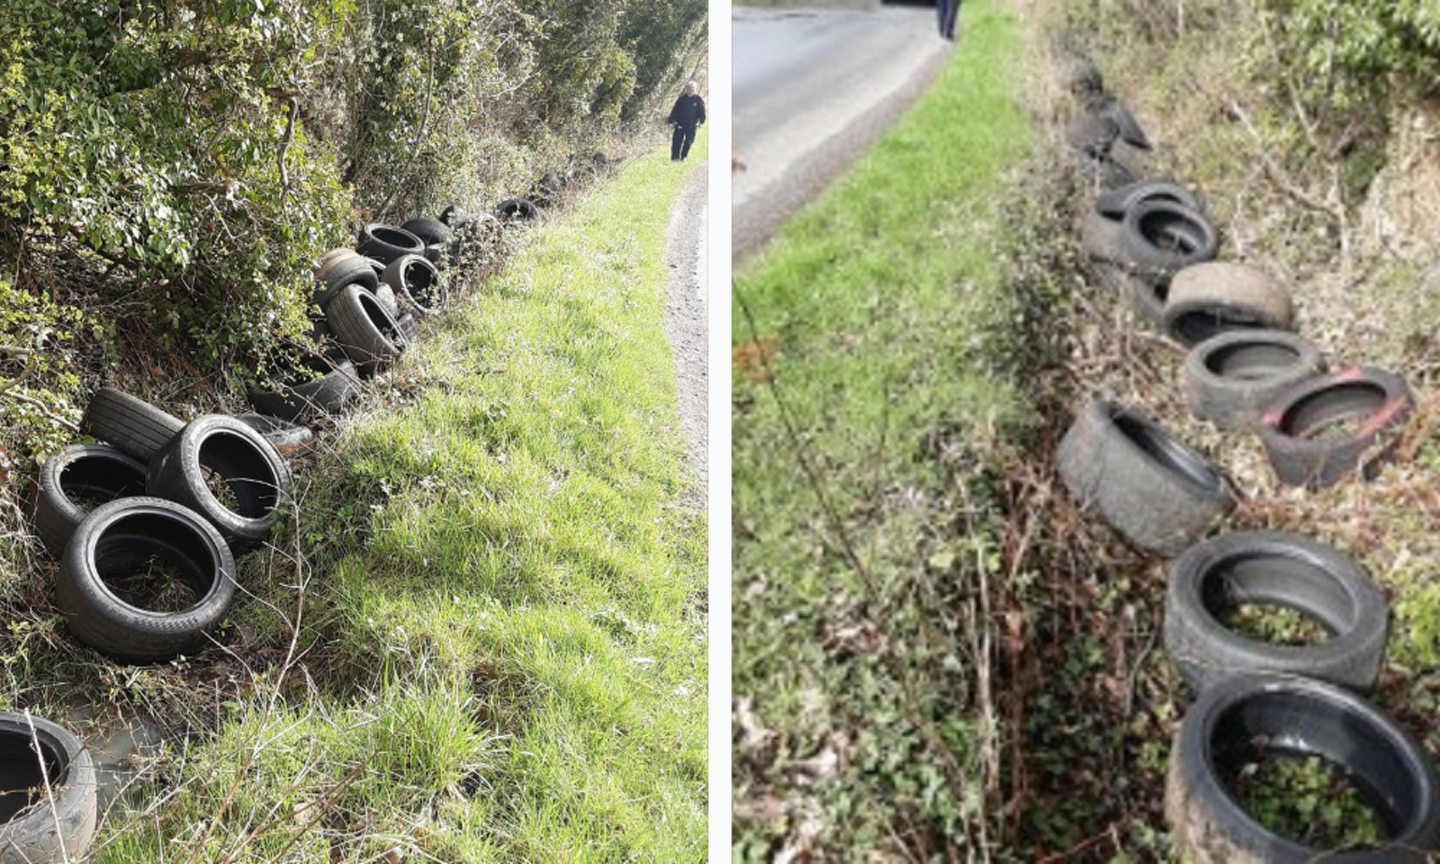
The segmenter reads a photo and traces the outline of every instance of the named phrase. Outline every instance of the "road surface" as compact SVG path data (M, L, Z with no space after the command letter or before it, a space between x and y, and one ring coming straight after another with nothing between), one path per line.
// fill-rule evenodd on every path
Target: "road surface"
M815 196L909 106L938 72L948 54L949 44L937 34L935 11L930 7L877 7L866 9L735 8L733 12L733 100L735 155L746 167L733 176L733 258L738 262L759 248L791 212Z

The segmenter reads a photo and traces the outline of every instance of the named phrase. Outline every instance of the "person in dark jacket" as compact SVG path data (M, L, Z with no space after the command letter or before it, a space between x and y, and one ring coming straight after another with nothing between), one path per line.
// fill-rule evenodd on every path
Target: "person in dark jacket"
M960 0L937 0L937 9L939 21L939 29L942 37L953 41L960 4Z
M698 94L698 86L693 80L685 85L684 92L678 99L666 121L675 128L672 138L672 161L685 161L695 139L697 126L703 124L706 118L704 101Z

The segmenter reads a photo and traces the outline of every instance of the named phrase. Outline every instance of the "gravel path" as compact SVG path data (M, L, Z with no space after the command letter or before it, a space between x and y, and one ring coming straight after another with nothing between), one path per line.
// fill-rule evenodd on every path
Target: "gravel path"
M707 475L706 451L707 439L707 256L706 231L708 219L708 162L701 162L692 171L676 201L667 230L666 261L670 271L665 328L674 356L682 424L689 446L696 482L686 497L689 504L703 510L706 503Z

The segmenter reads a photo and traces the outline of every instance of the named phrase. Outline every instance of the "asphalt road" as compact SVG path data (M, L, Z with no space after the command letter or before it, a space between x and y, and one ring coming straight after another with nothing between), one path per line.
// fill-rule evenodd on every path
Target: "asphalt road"
M906 6L863 9L734 8L733 14L733 98L735 154L747 167L733 176L733 260L740 261L763 245L789 214L819 193L913 102L938 72L949 52L949 43L938 36L934 8Z

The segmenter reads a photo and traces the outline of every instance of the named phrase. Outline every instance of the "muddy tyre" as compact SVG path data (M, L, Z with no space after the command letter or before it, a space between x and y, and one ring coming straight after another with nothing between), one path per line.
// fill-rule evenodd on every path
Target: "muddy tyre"
M191 422L152 460L147 473L147 493L181 504L208 520L233 550L242 551L263 543L269 537L279 517L281 506L291 493L291 474L274 446L250 426L227 415L205 415ZM224 502L206 481L211 473L229 492Z
M88 404L80 424L82 432L114 446L123 452L143 462L148 462L184 425L183 421L132 395L111 387L104 387L99 390Z
M1323 488L1337 484L1350 476L1371 477L1390 451L1395 432L1407 421L1414 408L1413 398L1404 381L1392 373L1372 368L1349 367L1330 374L1314 377L1293 386L1279 396L1262 417L1259 433L1277 479L1285 485ZM1346 424L1339 432L1326 434L1329 428Z
M1255 672L1277 672L1304 675L1367 692L1374 687L1384 657L1388 628L1388 611L1383 593L1354 560L1330 546L1303 536L1281 532L1244 532L1226 533L1191 547L1170 567L1163 638L1169 656L1193 691L1199 693L1234 675ZM1292 609L1323 625L1328 638L1315 645L1276 645L1237 633L1223 623L1226 615L1249 603Z
M96 833L98 817L97 803L98 783L92 756L77 736L57 724L18 712L0 712L0 787L7 791L0 793L0 864L37 864L41 862L80 861L86 856ZM51 795L43 801L37 793L48 779Z
M1324 360L1316 348L1297 334L1278 330L1239 330L1219 335L1198 344L1187 354L1182 374L1182 389L1192 414L1224 430L1251 429L1258 425L1266 408L1288 389L1323 372Z
M207 643L207 633L221 622L235 594L233 555L217 529L201 515L181 504L154 497L136 497L117 500L96 509L79 527L65 553L55 587L56 600L72 632L82 642L111 657L129 663L165 662L200 649ZM180 611L154 611L129 604L118 596L112 585L144 567L153 558L167 563L196 598L194 604Z
M1323 860L1355 864L1426 864L1440 841L1440 804L1435 771L1422 747L1403 729L1362 696L1328 683L1289 675L1248 675L1231 678L1204 692L1184 715L1173 745L1165 797L1165 811L1175 853L1188 864L1306 864ZM1236 775L1265 756L1273 758L1317 756L1349 775L1390 830L1389 838L1375 846L1338 853L1305 847L1266 829L1244 809L1230 788Z
M34 516L35 530L47 550L56 558L62 556L77 527L90 512L81 502L107 503L119 498L145 494L146 464L109 445L71 445L46 461L40 469Z
M1244 329L1292 330L1294 326L1294 307L1290 292L1278 280L1256 268L1241 264L1211 261L1184 268L1173 277L1164 312L1165 331L1170 338L1188 348L1229 330Z
M1098 397L1085 406L1059 445L1055 460L1060 477L1081 509L1098 515L1137 549L1175 556L1202 536L1235 505L1227 479L1200 456L1140 414Z

